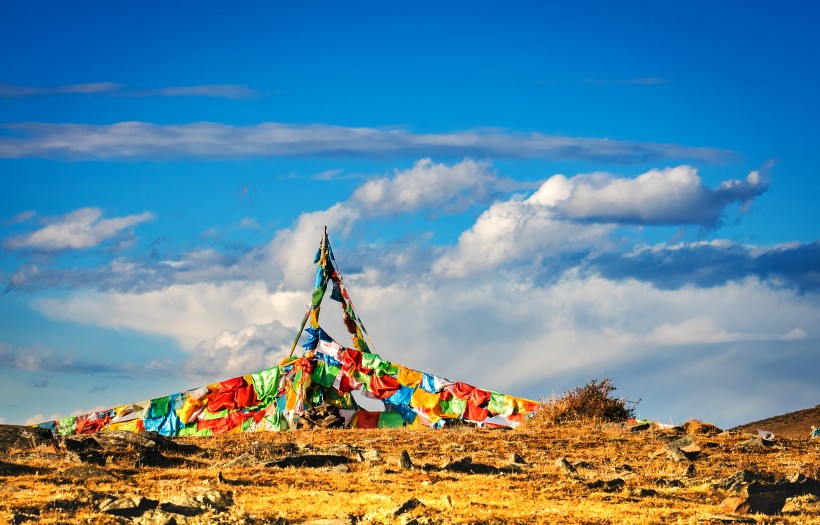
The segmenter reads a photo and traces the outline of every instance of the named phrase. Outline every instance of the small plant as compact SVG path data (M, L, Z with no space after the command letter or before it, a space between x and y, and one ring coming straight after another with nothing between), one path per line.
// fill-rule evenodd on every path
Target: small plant
M577 421L614 422L627 420L635 416L635 408L640 401L630 401L625 398L616 398L611 395L616 389L609 377L599 381L594 379L588 381L586 385L573 388L560 396L553 394L551 398L542 403L542 409L538 418L543 422L558 423Z

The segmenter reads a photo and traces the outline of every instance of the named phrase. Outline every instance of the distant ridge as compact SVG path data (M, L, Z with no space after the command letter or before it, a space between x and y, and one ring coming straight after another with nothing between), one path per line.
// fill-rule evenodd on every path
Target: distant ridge
M811 425L820 427L820 405L816 405L815 407L796 411L741 425L731 430L748 431L753 433L760 429L767 430L773 432L776 436L780 436L793 439L799 439L808 438L811 432Z

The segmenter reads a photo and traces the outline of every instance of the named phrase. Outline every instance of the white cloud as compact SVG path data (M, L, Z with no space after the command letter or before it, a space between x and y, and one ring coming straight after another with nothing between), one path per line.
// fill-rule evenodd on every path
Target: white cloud
M549 135L537 132L523 133L494 130L471 130L434 134L418 134L395 128L355 128L323 124L301 125L269 122L250 126L236 126L207 122L178 125L160 125L142 122L121 122L107 125L32 123L0 124L7 132L0 139L0 158L55 157L105 159L110 158L178 158L183 157L232 158L254 156L295 156L312 155L364 157L411 156L466 156L504 158L543 158L557 160L577 160L597 162L639 163L671 159L689 159L704 162L721 162L734 157L732 152L713 148Z
M123 88L123 84L108 82L103 82L63 85L50 87L17 86L0 82L0 97L9 98L55 95L62 94L89 94L108 93L115 92Z
M483 203L498 193L500 188L512 186L512 181L499 179L492 170L489 162L478 162L471 159L466 159L453 165L435 163L429 159L418 160L409 170L396 171L393 177L386 177L370 180L355 190L350 201L367 215L374 216L415 212L420 209L440 209L451 212L463 211L468 206Z
M304 295L286 291L270 294L264 282L244 281L228 281L220 284L203 283L176 285L148 292L80 292L66 298L51 298L38 300L33 304L39 311L53 318L117 329L125 329L166 336L176 340L183 349L190 350L224 330L238 330L250 324L264 324L273 319L281 319L291 325L298 322L299 312L309 300Z
M735 203L744 203L766 191L769 183L756 171L751 172L745 181L731 180L723 182L718 188L713 190L704 186L696 169L690 166L679 166L674 168L654 169L633 179L620 178L604 173L576 176L570 179L557 175L560 179L554 185L560 185L563 193L561 198L545 204L552 205L561 216L571 219L587 219L605 222L652 224L715 224L726 206ZM544 200L538 193L532 198ZM549 190L551 185L545 184L544 190Z
M194 351L192 356L184 363L183 370L187 376L207 383L247 374L276 365L289 355L292 342L297 333L297 328L283 326L278 320L263 324L252 324L235 331L224 331L214 337L211 343L200 343ZM300 348L294 353L301 354ZM299 315L295 313L293 320Z
M102 219L102 209L89 207L79 209L60 217L46 226L32 233L12 238L7 241L6 245L14 249L27 248L49 251L68 249L77 249L94 247L118 235L121 231L154 218L153 214L149 212L117 218Z

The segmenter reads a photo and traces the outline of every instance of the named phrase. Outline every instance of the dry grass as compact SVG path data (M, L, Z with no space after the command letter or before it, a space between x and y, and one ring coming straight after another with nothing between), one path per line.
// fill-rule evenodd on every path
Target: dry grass
M624 398L618 398L611 395L616 389L609 377L599 381L594 379L588 381L586 385L573 388L559 396L554 393L550 398L542 402L542 409L535 420L539 423L559 423L583 421L602 422L609 422L622 421L635 417L635 407L639 401L632 402Z
M780 479L820 464L820 440L779 440L773 447L746 447L749 434L704 432L705 424L691 421L685 429L603 432L600 425L587 420L561 424L535 420L513 431L458 428L447 430L319 430L264 434L240 434L183 440L203 448L199 453L167 453L184 463L172 468L136 467L124 457L103 467L119 479L76 481L66 476L66 469L77 465L65 453L13 452L1 456L0 480L0 519L11 520L13 515L37 515L40 523L136 523L131 519L109 516L94 509L98 495L133 493L162 501L209 487L233 493L233 505L229 511L178 519L188 523L273 523L283 517L292 522L311 519L345 518L358 523L406 523L415 517L418 523L494 524L499 523L639 523L720 523L712 517L729 491L712 488L712 484L744 468ZM365 455L367 459L348 463L349 472L329 468L223 467L225 462L247 452L263 459L275 459L288 450L314 454ZM512 453L519 454L527 463L520 473L467 474L435 469L400 469L397 457L406 449L415 464L438 467L469 455L474 463L498 467L506 466ZM780 517L754 516L758 523L820 523L820 504L815 497L790 498ZM692 463L696 471L687 473L688 462L679 463L654 453L664 444L689 432L703 451ZM588 482L624 479L624 490L609 492L587 487ZM567 476L555 462L562 456L577 467L578 479ZM395 517L395 509L414 496L424 505ZM638 496L639 489L656 491Z

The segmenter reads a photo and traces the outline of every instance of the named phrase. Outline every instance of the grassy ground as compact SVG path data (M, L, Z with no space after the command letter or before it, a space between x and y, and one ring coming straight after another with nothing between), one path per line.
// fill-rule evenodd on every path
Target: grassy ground
M738 495L730 489L714 488L714 484L744 469L776 481L797 474L820 479L820 440L778 440L768 447L744 433L710 433L710 426L693 423L679 430L608 428L596 423L564 423L557 425L536 421L511 431L458 428L450 430L318 430L263 434L240 434L183 440L201 447L199 451L167 451L162 454L177 464L160 467L135 466L136 449L110 455L100 468L116 477L81 480L70 469L81 464L62 448L56 451L10 451L0 457L0 518L20 523L29 518L45 523L277 523L336 518L342 523L637 523L720 523L732 519L718 507L726 497ZM157 501L177 501L211 488L229 495L230 505L194 516L170 514L132 518L114 516L98 510L104 497L134 494ZM757 523L820 524L820 500L811 494L789 498L779 516L751 515ZM700 449L692 460L674 461L661 449L665 444L689 434ZM289 457L348 457L337 466L264 466L264 462ZM245 454L262 462L257 466L231 467L224 464ZM401 468L398 457L406 449L415 468ZM570 475L556 461L563 457L578 470ZM527 463L510 469L511 454L517 454ZM401 506L415 497L416 507L397 513Z

